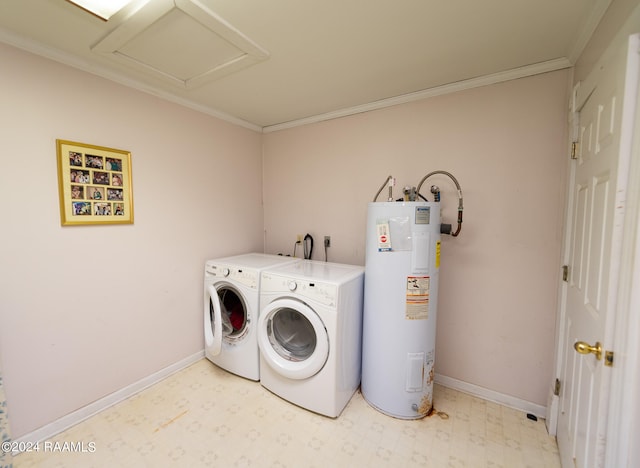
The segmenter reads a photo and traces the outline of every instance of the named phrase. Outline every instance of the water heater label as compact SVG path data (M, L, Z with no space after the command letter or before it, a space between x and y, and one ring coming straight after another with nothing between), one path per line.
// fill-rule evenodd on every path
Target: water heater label
M430 224L430 207L426 206L417 206L415 209L415 224Z
M410 320L424 320L428 319L429 313L429 300L430 280L430 276L407 276L405 319Z
M377 230L378 248L379 252L387 251L391 251L391 244L390 233L389 222L385 220L386 221L378 221L376 226Z

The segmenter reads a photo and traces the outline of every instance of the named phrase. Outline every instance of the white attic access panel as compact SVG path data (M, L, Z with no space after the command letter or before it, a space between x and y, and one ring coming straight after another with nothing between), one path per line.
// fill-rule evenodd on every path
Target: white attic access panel
M191 89L267 59L269 54L245 35L196 0L141 0L122 10L110 20L117 24L115 29L93 46L91 50L121 64L161 79L184 89Z

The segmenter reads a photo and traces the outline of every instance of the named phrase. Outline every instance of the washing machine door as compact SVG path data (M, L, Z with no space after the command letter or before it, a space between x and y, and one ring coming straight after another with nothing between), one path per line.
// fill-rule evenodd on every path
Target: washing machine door
M208 299L205 303L204 318L205 345L212 356L218 356L222 349L222 315L220 303L216 289L213 284L212 284L207 287L207 295Z
M227 282L208 285L205 304L205 340L211 354L215 356L221 353L223 342L232 345L238 344L249 334L249 311L243 295L238 288Z
M258 329L258 342L263 358L270 367L279 374L290 379L303 379L313 376L322 369L328 357L329 347L329 341L326 329L318 314L306 304L294 299L283 298L274 301L264 308L260 314Z

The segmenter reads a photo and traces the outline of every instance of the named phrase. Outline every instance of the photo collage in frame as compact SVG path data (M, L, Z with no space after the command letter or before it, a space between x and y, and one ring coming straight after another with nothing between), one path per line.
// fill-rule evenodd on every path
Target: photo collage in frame
M60 189L61 217L62 225L79 224L120 224L133 222L133 211L131 181L131 157L130 152L97 146L61 140L57 140Z

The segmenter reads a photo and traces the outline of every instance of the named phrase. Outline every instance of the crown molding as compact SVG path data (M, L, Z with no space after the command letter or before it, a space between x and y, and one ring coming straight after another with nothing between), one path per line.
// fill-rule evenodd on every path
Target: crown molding
M553 60L542 62L501 72L443 85L374 102L330 112L279 124L267 126L262 129L263 133L268 133L324 121L376 110L438 96L512 80L572 67L573 65L566 57Z

